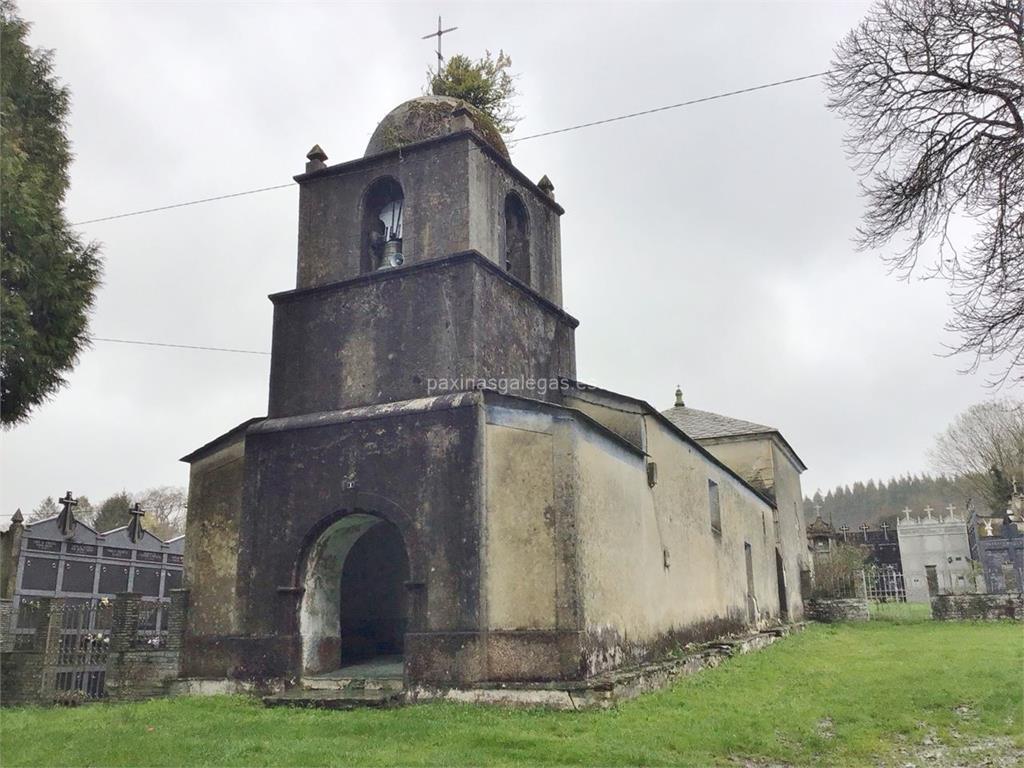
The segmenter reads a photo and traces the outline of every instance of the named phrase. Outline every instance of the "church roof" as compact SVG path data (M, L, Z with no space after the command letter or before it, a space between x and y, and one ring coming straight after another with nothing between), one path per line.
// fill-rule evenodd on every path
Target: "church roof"
M697 409L684 406L676 406L662 412L665 417L693 438L698 439L778 433L776 428Z
M456 110L464 108L472 124L472 130L505 159L509 160L509 153L501 134L487 116L478 109L459 99L443 96L421 96L405 102L394 108L380 121L367 146L364 156L370 156L460 131L458 122L454 120Z
M801 471L807 468L803 461L777 428L677 404L674 407L661 412L670 422L695 440L712 440L720 438L757 437L774 438L790 456ZM681 403L681 393L677 393L677 400Z

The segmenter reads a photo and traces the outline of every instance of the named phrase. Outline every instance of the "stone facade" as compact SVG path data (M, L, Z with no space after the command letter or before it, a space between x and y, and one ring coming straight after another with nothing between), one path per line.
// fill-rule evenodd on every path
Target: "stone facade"
M268 417L249 420L185 457L191 466L186 567L189 604L182 651L182 676L268 685L331 671L372 656L402 657L408 684L447 687L481 683L579 680L660 655L679 644L773 623L799 613L800 530L790 519L789 497L799 498L799 467L791 461L785 494L756 485L647 403L575 382L574 320L561 306L559 215L549 182L535 186L456 112L449 119L414 123L422 133L356 161L328 167L318 147L300 177L298 288L274 295L274 333Z
M944 620L1007 620L1024 621L1024 595L1017 593L953 595L940 595L931 600L933 619Z

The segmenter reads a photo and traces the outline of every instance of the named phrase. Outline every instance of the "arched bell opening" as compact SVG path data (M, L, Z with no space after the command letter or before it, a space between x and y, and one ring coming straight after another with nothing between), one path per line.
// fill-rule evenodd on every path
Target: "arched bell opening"
M303 595L300 614L304 674L321 674L337 670L345 665L383 657L393 661L401 660L408 623L408 601L406 583L409 579L409 564L405 544L396 526L372 514L356 513L342 517L324 531L309 550L303 574Z
M504 210L504 247L505 269L526 284L530 284L531 277L529 220L527 209L521 198L515 192L511 192L506 196Z
M391 177L382 177L373 182L366 190L363 199L361 272L367 272L399 266L404 263L403 248L403 221L405 202L403 189L399 182Z

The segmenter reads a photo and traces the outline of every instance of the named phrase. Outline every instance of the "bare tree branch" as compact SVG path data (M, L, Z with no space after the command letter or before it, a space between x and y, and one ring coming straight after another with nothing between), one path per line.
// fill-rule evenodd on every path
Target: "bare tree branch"
M960 338L953 351L974 355L968 370L975 370L983 360L1002 359L1006 365L997 381L1024 380L1024 177L1024 2L1020 0L883 0L838 44L828 83L831 95L829 106L848 121L847 151L860 175L867 208L857 236L861 248L876 248L906 234L910 241L887 261L904 278L916 270L925 245L938 241L937 261L923 276L947 279L954 314L947 327ZM948 237L950 220L961 215L975 223L976 235L969 247L956 251Z

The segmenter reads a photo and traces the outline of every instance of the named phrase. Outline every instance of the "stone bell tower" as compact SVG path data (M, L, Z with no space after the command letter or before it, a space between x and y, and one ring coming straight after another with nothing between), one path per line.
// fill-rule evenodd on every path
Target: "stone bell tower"
M309 152L305 172L295 178L300 188L297 287L271 296L274 316L268 416L245 422L183 458L191 465L186 563L189 604L182 668L184 677L288 680L328 672L367 654L401 659L406 679L461 683L499 674L488 660L488 619L483 559L489 399L500 398L515 407L493 419L551 418L562 392L550 382L575 377L574 319L562 309L558 206L546 178L536 185L511 163L503 140L479 112L452 98L421 97L398 106L379 123L362 158L331 166L319 145ZM545 643L545 658L575 668L576 661L559 650L575 630L563 635L509 636L501 642ZM524 481L510 475L490 488L519 487ZM526 386L506 397L499 394L507 381ZM504 670L512 678L534 674L531 667Z
M453 98L426 96L399 105L378 124L363 158L329 167L319 145L310 152L305 173L295 177L300 186L297 288L272 296L275 312L269 416L279 417L410 399L427 395L430 381L575 376L573 331L577 323L562 311L559 218L564 210L555 202L550 182L533 183L511 164L503 139L478 111Z

